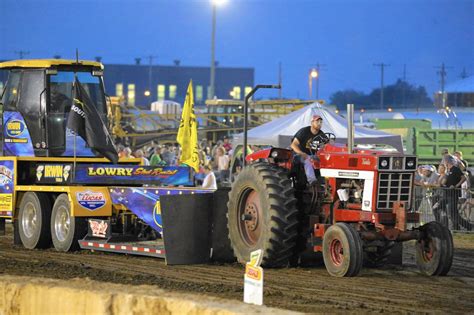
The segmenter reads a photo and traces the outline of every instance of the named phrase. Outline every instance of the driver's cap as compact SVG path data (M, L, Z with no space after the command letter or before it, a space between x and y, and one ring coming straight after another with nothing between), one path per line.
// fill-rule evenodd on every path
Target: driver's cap
M312 121L322 120L322 117L319 115L313 115L312 118L311 122Z

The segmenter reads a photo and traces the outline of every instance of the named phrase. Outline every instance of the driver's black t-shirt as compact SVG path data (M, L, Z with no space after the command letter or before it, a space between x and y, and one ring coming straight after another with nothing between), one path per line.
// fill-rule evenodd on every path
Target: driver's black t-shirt
M311 155L312 153L310 150L310 144L312 139L317 136L321 137L322 139L329 140L325 134L322 130L319 130L317 134L313 134L311 131L311 126L306 126L308 127L301 128L296 134L294 138L298 139L299 143L299 148L304 152L307 154Z

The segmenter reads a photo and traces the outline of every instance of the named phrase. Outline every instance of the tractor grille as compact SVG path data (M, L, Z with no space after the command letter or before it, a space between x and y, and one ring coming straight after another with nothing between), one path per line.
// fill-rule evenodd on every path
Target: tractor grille
M412 193L412 185L413 173L379 173L378 187L377 202L377 210L383 210L381 211L392 210L393 202L405 202L405 208L408 209L410 208L411 197Z

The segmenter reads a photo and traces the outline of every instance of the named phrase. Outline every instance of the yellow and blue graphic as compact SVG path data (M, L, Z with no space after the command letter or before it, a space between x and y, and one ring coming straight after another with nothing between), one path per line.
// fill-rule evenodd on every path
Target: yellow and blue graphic
M13 112L7 111L3 113L4 125L4 156L34 156L34 151L33 146L29 132L26 124L22 116L19 112Z
M76 195L77 202L84 208L89 209L87 210L93 211L97 210L104 206L106 202L106 199L103 193L99 192L87 191L83 192L77 192Z
M162 228L161 208L161 203L158 201L156 201L155 206L153 212L153 216L155 224L160 228Z
M14 162L9 160L4 161L0 161L0 212L11 211L6 213L11 215L11 213L13 206L13 202L14 168Z
M74 179L74 183L86 184L97 183L104 184L157 184L155 185L191 186L193 182L191 174L191 168L186 166L166 167L131 165L92 164L81 164L76 167Z
M114 204L120 204L126 207L152 228L161 234L163 230L162 219L162 211L160 203L160 196L167 195L211 193L209 190L172 188L172 189L160 187L161 188L147 187L115 187L110 190L110 196Z

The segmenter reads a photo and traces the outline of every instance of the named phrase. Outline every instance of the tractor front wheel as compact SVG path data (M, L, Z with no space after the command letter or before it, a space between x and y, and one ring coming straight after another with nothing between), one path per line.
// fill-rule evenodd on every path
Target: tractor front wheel
M262 162L254 164L243 169L234 182L229 193L228 212L228 220L229 236L234 253L239 262L244 263L250 261L250 253L258 249L263 249L262 265L268 267L279 267L288 265L297 236L297 216L296 201L293 187L286 171L271 164Z
M453 240L450 230L438 222L430 222L420 227L422 234L422 238L416 242L416 262L419 268L422 273L431 276L443 276L447 274L451 267L453 259Z
M330 226L324 234L323 241L323 256L325 265L327 270L330 275L338 277L348 277L357 276L362 268L363 256L362 240L355 229L351 225L344 223L337 223L334 225Z

